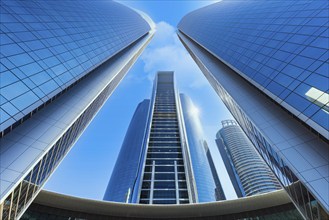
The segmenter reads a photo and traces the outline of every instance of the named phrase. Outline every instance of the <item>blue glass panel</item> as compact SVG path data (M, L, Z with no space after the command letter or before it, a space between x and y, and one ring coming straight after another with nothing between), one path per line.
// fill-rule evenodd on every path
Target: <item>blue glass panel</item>
M45 82L51 79L51 77L46 73L43 72L36 74L30 77L31 80L37 85L43 84Z
M329 63L327 62L325 63L324 63L315 71L318 73L326 77L328 77L329 73Z
M25 52L16 44L8 44L6 45L2 45L0 48L1 52L4 54L2 55L9 56L22 53L23 52Z
M319 48L311 47L307 47L299 54L301 55L315 59L317 59L321 57L321 55L323 55L326 51L326 50Z
M327 77L320 75L316 74L312 74L304 81L308 84L311 85L316 88L322 91L328 91L329 89L328 77Z
M328 47L328 38L323 37L319 37L315 39L310 45L316 47L327 49Z
M46 94L47 94L53 91L57 88L58 88L58 86L55 82L51 81L48 81L48 82L40 86L40 89Z
M304 110L303 113L304 114L309 117L310 117L316 113L316 112L320 110L320 107L318 105L312 104L308 107L306 107L308 108Z
M311 117L311 119L315 121L317 123L322 127L327 130L329 130L329 116L328 112L326 112L322 109L320 110Z
M10 100L28 91L28 87L27 87L21 82L17 82L10 85L3 88L2 88L1 92L4 97L9 100Z
M9 60L14 64L19 67L20 66L33 62L33 60L29 55L22 53L24 54L21 54L13 56L8 57Z
M10 102L6 102L8 103L2 105L2 109L11 114L12 115L14 115L19 112L18 111Z
M5 111L4 112L2 108L0 108L0 114L3 121L5 121L9 119L10 117Z
M31 105L31 103L37 102L38 98L33 92L29 91L30 92L25 93L22 95L13 100L12 99L12 104L21 111Z
M286 101L295 108L299 110L300 111L304 111L310 104L310 102L305 98L303 98L295 93L291 93L285 100Z
M8 71L0 73L0 81L2 86L6 86L19 80L18 79L18 78L10 72Z
M39 72L43 70L42 69L37 63L30 63L30 64L20 67L21 71L23 71L24 74L29 77L32 77L34 74Z
M298 56L292 60L291 63L299 67L306 69L314 62L314 60L306 57L300 56Z
M0 6L1 14L1 62L13 75L2 77L5 83L1 83L1 90L9 100L21 94L20 90L27 88L24 84L15 86L16 90L11 87L11 94L7 93L8 88L3 88L16 80L23 80L30 89L34 89L36 85L46 84L36 91L40 95L44 96L55 90L59 92L73 82L73 75L80 78L94 68L134 42L150 30L148 23L136 12L118 3L98 1L94 2L82 1L19 1L14 0L10 1L2 1ZM24 106L29 106L38 101L30 92L29 104L25 102L16 107L20 109ZM72 74L66 72L72 70ZM61 79L55 78L59 75Z
M301 112L313 102L304 98L306 92L297 87L302 81L308 84L308 88L314 87L324 91L328 90L329 75L328 64L329 44L328 17L329 5L328 1L245 1L241 2L231 1L222 1L213 5L191 12L182 19L178 25L180 31L235 68L264 87L275 96L279 96L286 102ZM267 85L271 78L275 81ZM291 90L292 94L288 95Z

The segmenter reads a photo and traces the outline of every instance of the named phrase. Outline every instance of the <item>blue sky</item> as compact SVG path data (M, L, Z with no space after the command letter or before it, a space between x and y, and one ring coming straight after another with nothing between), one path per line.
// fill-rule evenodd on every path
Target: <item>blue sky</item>
M139 102L146 98L150 98L154 75L159 70L174 70L179 91L189 95L199 110L207 142L214 158L219 175L226 194L229 199L236 198L214 141L216 132L222 127L219 121L232 118L230 114L192 59L179 41L176 34L176 27L181 18L189 12L201 7L214 3L214 1L121 1L121 3L145 12L153 19L157 26L156 35L132 68L89 126L46 184L44 189L81 197L95 199L102 199L125 134L132 116Z

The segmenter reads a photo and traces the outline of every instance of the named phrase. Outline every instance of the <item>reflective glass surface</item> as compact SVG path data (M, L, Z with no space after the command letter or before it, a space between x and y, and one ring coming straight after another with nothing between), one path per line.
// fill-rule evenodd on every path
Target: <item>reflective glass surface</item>
M254 145L259 153L288 193L291 199L302 215L307 219L328 219L329 198L323 195L328 195L328 151L327 144L304 126L283 109L242 78L226 65L195 42L179 32L179 37L208 80L250 140Z
M178 29L201 45L214 55L227 64L252 83L309 125L321 134L327 138L329 127L328 99L329 87L328 53L329 45L328 19L329 1L223 1L192 12L185 16L178 25ZM326 98L319 101L320 96L311 98L305 94L313 88L319 90Z
M68 152L77 139L96 114L99 109L104 103L115 87L120 81L124 75L124 71L123 73L117 75L113 81L108 84L108 85L79 117L75 121L48 151L25 177L15 188L11 194L5 198L4 202L0 204L2 209L2 219L4 220L19 219L23 212L32 202L36 195L37 195L48 178ZM29 156L33 158L30 154Z
M184 94L180 94L180 98L185 127L188 145L194 177L196 183L198 202L208 202L216 200L215 195L215 189L216 187L214 181L207 158L204 150L203 143L203 131L201 123L198 115L198 111L189 97Z
M133 117L131 121L128 129L114 168L108 185L104 196L104 200L119 202L131 202L133 191L135 187L138 170L140 159L144 145L143 144L148 121L149 107L150 100L145 100L140 103L136 109Z
M1 188L0 219L19 219L25 210L31 203L46 181L111 94L148 43L151 36L147 35L150 28L147 22L137 13L126 7L114 2L60 1L1 1L1 8L1 109L0 135L1 141L0 153L1 159Z
M1 29L0 33L1 41L0 51L1 55L1 71L0 76L1 88L1 108L0 131L2 131L50 99L73 83L148 32L150 28L148 24L142 17L132 10L115 2L109 1L24 1L1 1Z

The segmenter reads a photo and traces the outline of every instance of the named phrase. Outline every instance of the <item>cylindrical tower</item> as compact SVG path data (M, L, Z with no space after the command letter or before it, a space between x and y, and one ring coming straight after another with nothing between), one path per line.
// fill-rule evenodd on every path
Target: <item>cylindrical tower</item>
M220 129L216 136L218 142L222 141L223 145L218 145L219 148L224 148L225 152L223 149L219 149L223 157L229 158L225 164L227 166L225 167L232 166L227 169L231 169L234 171L230 175L232 182L236 181L243 195L248 196L267 192L280 189L280 185L273 174L260 156L256 151L247 137L237 123L232 120L224 120L222 123L222 129Z

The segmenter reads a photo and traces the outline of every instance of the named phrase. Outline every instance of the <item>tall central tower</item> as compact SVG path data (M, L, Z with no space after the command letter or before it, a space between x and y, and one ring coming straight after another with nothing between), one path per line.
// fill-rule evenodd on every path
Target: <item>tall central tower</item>
M204 140L201 123L198 117L196 109L191 99L187 96L183 94L179 95L175 88L174 73L170 71L162 71L158 72L154 82L153 93L151 100L145 100L139 104L131 121L114 168L106 191L104 196L104 200L119 202L149 204L182 204L215 201L215 184L203 145Z
M179 204L193 202L195 198L193 186L189 178L191 170L187 168L188 160L186 149L184 145L184 139L181 132L183 130L180 122L179 111L178 98L175 91L173 72L159 72L156 78L152 100L153 104L153 110L151 118L151 123L146 156L144 162L144 166L142 182L139 195L139 203L148 204Z

